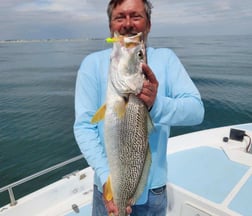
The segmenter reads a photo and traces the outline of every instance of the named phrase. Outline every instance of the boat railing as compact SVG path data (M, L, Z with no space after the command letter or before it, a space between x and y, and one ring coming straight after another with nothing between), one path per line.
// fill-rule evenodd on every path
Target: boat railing
M79 155L63 162L57 164L53 166L38 172L22 179L10 184L5 186L1 188L0 189L0 193L5 192L3 191L8 191L9 195L10 203L11 206L13 206L17 204L13 190L14 187L18 186L36 178L51 172L55 170L65 166L71 163L78 161L78 160L83 159L83 155Z

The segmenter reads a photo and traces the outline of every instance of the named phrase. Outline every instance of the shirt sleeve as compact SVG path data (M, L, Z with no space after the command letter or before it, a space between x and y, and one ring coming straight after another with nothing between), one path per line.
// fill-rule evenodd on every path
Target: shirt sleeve
M75 115L74 132L75 138L78 144L80 149L88 163L92 167L99 178L101 185L105 183L108 177L109 173L108 164L104 146L101 139L100 131L99 130L103 127L98 124L92 124L91 120L93 116L98 109L101 104L101 90L100 79L98 79L99 73L99 64L97 63L98 59L94 55L90 55L85 58L81 65L77 75L75 94Z
M199 92L195 85L189 76L181 62L172 50L168 49L159 49L152 55L153 63L153 70L156 75L159 82L164 82L159 85L158 93L154 104L152 108L150 113L153 121L158 123L167 125L172 126L178 126L195 125L201 123L203 119L204 115L204 108L202 100Z

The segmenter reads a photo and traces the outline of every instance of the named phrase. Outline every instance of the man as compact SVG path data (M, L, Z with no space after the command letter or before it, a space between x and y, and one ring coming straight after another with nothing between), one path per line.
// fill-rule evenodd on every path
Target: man
M179 125L193 125L198 124L203 120L204 112L203 104L201 100L199 92L189 77L183 66L175 54L169 49L155 49L147 47L147 64L143 64L142 68L148 81L144 82L142 90L138 96L146 105L149 109L150 115L154 125L154 130L150 135L149 140L152 157L152 162L146 186L142 194L134 206L126 208L127 213L134 215L148 216L155 215L162 216L166 215L167 203L166 183L167 179L167 163L166 158L167 142L170 132L170 126ZM74 126L74 131L76 139L81 151L89 164L95 170L94 184L93 211L93 216L102 216L111 213L118 214L118 210L112 200L105 200L103 197L103 188L107 181L109 174L108 164L104 146L103 123L96 125L90 123L93 116L97 110L105 101L107 78L110 59L111 49L109 49L91 54L84 59L78 72L76 87L75 103L76 119ZM151 14L152 4L147 0L111 0L108 6L109 27L112 35L116 31L123 35L130 36L142 32L146 43L151 26Z

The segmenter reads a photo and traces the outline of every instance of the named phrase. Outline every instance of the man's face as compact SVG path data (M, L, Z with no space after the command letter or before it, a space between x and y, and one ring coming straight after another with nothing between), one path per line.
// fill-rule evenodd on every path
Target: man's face
M110 29L112 36L115 31L116 31L120 33L122 35L131 36L136 34L140 32L142 32L144 36L144 39L146 42L147 36L150 30L151 24L148 20L147 17L145 10L144 3L140 0L124 0L122 4L118 5L117 6L112 12L110 27Z

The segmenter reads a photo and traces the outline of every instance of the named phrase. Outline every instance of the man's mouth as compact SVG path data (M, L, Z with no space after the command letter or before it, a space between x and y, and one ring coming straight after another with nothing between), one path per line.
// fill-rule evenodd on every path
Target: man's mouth
M137 35L137 33L126 33L128 34L124 34L124 36L132 37L133 36Z
M132 31L126 31L124 30L119 33L124 36L131 37L136 35L140 32Z

